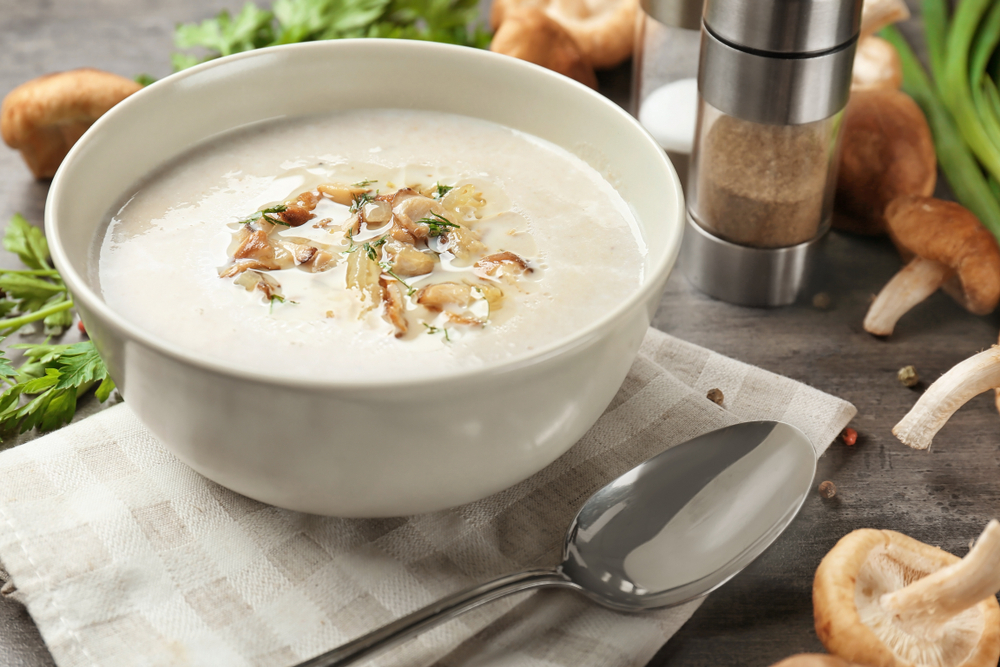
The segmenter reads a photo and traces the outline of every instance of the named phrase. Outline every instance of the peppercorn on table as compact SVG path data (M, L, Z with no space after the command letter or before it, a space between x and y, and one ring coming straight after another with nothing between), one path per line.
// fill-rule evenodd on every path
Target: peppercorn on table
M989 519L1000 514L1000 423L991 392L964 406L937 436L932 451L911 451L891 435L892 426L907 412L927 384L956 363L996 342L1000 316L973 317L939 291L900 321L891 340L877 339L863 332L862 323L871 298L902 265L889 241L831 233L827 238L808 291L795 306L766 310L742 308L709 299L692 289L678 272L672 275L653 325L685 340L806 383L847 400L859 409L852 426L859 433L854 446L836 441L820 461L817 483L831 481L837 490L831 499L814 492L786 534L753 565L710 597L649 664L657 666L767 666L797 651L823 651L813 629L811 590L813 574L824 554L846 533L863 527L892 529L961 556ZM159 77L169 73L172 34L175 23L202 19L223 9L238 10L244 0L219 0L207 4L198 0L55 0L46 4L0 0L0 95L36 75L83 66L96 67L130 77L143 72ZM31 620L17 602L0 599L0 664L39 667L53 664ZM36 182L13 150L0 149L0 220L6 221L17 211L39 225L48 183ZM602 91L623 104L628 100L629 65L599 75ZM909 389L896 377L899 369L912 364L922 381ZM2 266L14 267L16 257L3 253Z

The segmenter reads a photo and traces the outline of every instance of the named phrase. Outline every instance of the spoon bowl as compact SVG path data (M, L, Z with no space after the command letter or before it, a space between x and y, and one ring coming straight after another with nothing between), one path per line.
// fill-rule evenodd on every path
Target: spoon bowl
M607 607L622 611L634 611L678 605L709 593L736 575L777 539L799 511L812 486L816 467L816 453L808 438L793 426L773 420L737 424L707 433L669 449L639 465L591 495L570 525L560 566L517 573L454 594L320 656L302 663L297 667L329 667L354 664L475 607L504 596L544 586L568 587Z
M560 571L591 599L614 609L629 611L678 605L703 595L722 585L760 555L782 532L798 512L813 484L816 456L808 438L796 428L776 421L746 422L707 433L665 451L631 470L593 494L580 510L569 531Z

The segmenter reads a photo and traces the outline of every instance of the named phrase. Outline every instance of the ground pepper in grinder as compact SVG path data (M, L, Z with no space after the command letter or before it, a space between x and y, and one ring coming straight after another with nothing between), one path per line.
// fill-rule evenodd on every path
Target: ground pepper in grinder
M840 120L847 101L861 10L861 0L707 0L703 17L698 122L688 187L688 224L682 256L684 271L695 286L714 297L738 304L756 306L783 305L794 301L805 281L809 260L831 221Z

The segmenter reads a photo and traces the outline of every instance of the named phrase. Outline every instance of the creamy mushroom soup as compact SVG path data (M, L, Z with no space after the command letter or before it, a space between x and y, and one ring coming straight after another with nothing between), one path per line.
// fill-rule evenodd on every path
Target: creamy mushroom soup
M596 171L574 155L541 139L485 121L435 112L364 110L262 124L232 132L195 148L143 182L110 219L98 251L97 275L106 303L135 324L172 343L249 370L279 375L346 380L426 377L504 360L566 338L603 316L639 288L647 253L637 224L622 198Z

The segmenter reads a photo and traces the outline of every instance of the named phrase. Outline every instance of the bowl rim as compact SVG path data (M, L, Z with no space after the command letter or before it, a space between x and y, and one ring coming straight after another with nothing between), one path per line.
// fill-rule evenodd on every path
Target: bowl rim
M211 60L170 75L143 88L116 105L96 121L71 148L53 178L46 201L44 216L45 231L53 261L76 302L125 335L126 340L136 341L162 355L206 371L250 382L294 388L335 390L352 389L401 389L504 375L584 347L613 327L616 321L646 300L651 290L660 290L677 258L684 229L685 202L678 175L663 150L640 124L619 105L583 84L535 64L482 49L427 41L378 38L356 38L309 42L261 48ZM474 367L459 368L424 376L404 376L400 378L354 378L350 380L307 377L291 373L268 373L244 368L171 342L132 322L109 306L87 283L69 260L59 232L56 202L63 196L64 184L71 176L77 158L98 133L134 106L148 94L147 89L173 85L187 78L235 61L265 57L277 50L331 51L372 49L435 50L515 69L551 78L553 85L574 87L598 105L603 106L640 134L637 141L657 153L670 178L669 184L677 204L673 229L669 231L662 259L655 265L647 265L642 284L614 308L571 335L557 339L539 348Z

